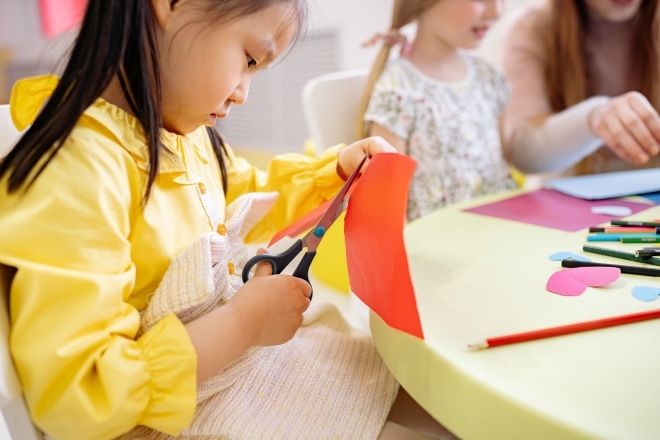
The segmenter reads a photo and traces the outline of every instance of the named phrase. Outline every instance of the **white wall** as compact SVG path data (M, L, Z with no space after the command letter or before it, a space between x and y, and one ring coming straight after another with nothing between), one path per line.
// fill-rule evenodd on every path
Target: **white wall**
M31 62L35 60L43 60L49 63L59 59L68 46L74 36L70 33L53 39L46 39L42 34L37 0L0 0L0 47L9 49L12 60L19 62Z
M386 31L389 25L393 0L310 0L312 15L311 28L341 28L341 68L346 69L369 67L376 54L377 48L364 48L360 45L376 33ZM38 0L0 0L0 50L8 49L13 62L37 62L48 64L60 58L72 40L72 34L64 35L51 41L42 36L38 11ZM488 58L496 57L497 51L496 39L500 35L501 19L488 36L481 50ZM506 0L507 13L523 5L537 0Z
M377 48L361 48L361 43L367 40L376 33L387 31L390 23L393 0L312 0L312 28L337 27L342 29L341 40L342 68L349 69L369 67L376 55ZM491 30L478 51L486 58L499 65L500 51L499 43L508 23L507 19L510 13L520 7L543 0L505 0L505 10L502 17Z
M304 142L307 136L298 97L305 82L313 76L336 70L344 70L371 67L379 47L363 48L362 43L370 39L374 34L388 31L393 0L309 0L311 11L310 31L334 30L337 43L333 43L334 55L318 50L305 55L298 65L287 70L281 65L277 73L285 76L286 86L270 86L270 90L285 95L274 100L268 96L259 99L258 79L254 80L249 102L232 112L232 117L226 121L227 126L221 127L226 133L232 129L238 133L231 133L234 147L240 145L251 148L281 149L295 149ZM75 35L72 31L51 41L43 37L38 9L38 0L0 0L0 103L6 102L11 82L19 77L37 74L57 68ZM498 64L500 52L499 43L507 14L523 5L537 0L507 0L507 10L504 19L500 20L490 32L479 51L487 59ZM286 116L285 125L260 114L266 111ZM277 127L288 136L276 136L265 125L264 120ZM10 53L9 68L1 69L3 50ZM286 124L299 128L300 133L282 129ZM295 57L291 56L287 62L293 62ZM241 114L246 123L241 125Z
M341 44L340 48L342 69L352 69L370 66L377 53L377 48L361 48L361 43L369 39L378 32L384 32L388 29L391 15L393 0L311 0L312 16L311 29L328 27L341 29Z
M0 0L0 103L7 102L12 80L19 76L29 76L51 71L59 66L75 36L73 32L61 35L56 38L48 39L42 35L40 18L38 10L38 0Z

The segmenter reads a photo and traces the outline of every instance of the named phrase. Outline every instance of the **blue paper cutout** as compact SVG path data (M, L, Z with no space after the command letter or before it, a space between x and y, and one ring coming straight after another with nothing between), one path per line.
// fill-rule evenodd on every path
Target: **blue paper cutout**
M649 200L656 204L660 204L660 192L651 192L653 193L640 194L640 196Z
M632 291L632 296L642 301L649 302L656 300L660 295L660 289L655 287L645 286L635 286Z
M581 255L566 251L560 251L549 256L549 259L553 261L559 261L567 259L570 259L578 261L582 261L587 262L592 260L587 257Z

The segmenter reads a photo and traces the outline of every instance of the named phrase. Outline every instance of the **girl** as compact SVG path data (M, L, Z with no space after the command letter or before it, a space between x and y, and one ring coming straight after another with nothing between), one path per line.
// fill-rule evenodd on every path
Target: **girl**
M390 32L385 36L382 49L368 79L361 110L360 133L382 136L400 151L416 159L418 163L410 187L407 216L412 220L442 206L476 196L514 188L515 184L501 153L498 122L507 98L508 90L503 76L488 64L464 51L477 47L501 12L503 0L395 0ZM401 34L401 27L416 21L417 29L413 42L408 46ZM403 44L401 55L386 66L391 46Z
M304 27L307 8L305 0L91 0L62 79L49 76L24 80L16 85L11 100L12 117L19 128L31 127L0 165L0 263L15 268L10 293L11 349L34 421L46 433L57 438L222 438L383 438L401 433L412 438L427 438L403 425L437 434L445 431L401 392L367 338L353 337L335 309L309 309L310 285L289 275L273 275L263 266L252 280L243 285L239 272L246 259L242 238L263 239L333 194L364 155L395 150L380 138L366 139L342 149L333 148L314 161L300 154L275 158L264 175L233 154L212 128L217 118L226 116L232 104L244 103L252 76L278 58Z
M660 9L656 0L551 0L528 8L513 22L504 44L504 69L512 86L512 95L504 116L504 152L518 169L527 173L561 172L565 175L599 173L660 166L660 117L657 113L660 109Z

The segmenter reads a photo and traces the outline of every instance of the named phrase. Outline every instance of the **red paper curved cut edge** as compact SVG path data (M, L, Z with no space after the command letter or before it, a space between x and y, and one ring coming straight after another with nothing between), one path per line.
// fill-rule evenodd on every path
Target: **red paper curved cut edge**
M381 153L373 157L350 197L344 225L348 270L351 289L367 306L377 314L390 326L420 338L424 338L406 253L403 234L409 185L416 163L412 158L395 153Z

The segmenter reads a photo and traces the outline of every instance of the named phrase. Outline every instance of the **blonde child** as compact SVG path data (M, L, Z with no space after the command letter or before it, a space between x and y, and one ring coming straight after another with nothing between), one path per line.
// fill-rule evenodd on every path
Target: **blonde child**
M383 46L370 74L363 99L359 131L365 135L378 135L390 142L397 150L416 159L418 163L410 187L407 216L410 221L443 206L479 195L515 188L508 165L503 159L498 127L501 113L508 97L508 87L501 73L467 51L477 47L501 12L504 0L395 0L390 31L382 38ZM417 24L414 41L407 43L400 29L411 23ZM390 60L390 49L394 46L400 47L400 56Z
M18 128L31 127L0 165L0 264L14 269L10 292L11 330L10 346L34 422L49 435L58 439L159 438L426 438L447 432L400 390L367 337L355 337L334 308L310 306L310 287L305 281L260 267L256 276L243 285L239 272L247 257L242 238L263 239L334 194L364 156L395 150L376 136L326 152L316 161L300 154L275 157L266 175L236 156L212 128L217 118L226 117L231 105L244 103L253 74L276 60L305 27L307 7L305 0L90 0L78 37L62 77L47 76L19 81L12 94L11 111Z
M658 81L660 74L660 8L657 0L545 0L524 9L512 24L503 44L504 69L512 87L512 95L503 119L504 150L506 155L519 170L528 173L559 172L566 175L599 173L656 167L660 165L660 85Z

